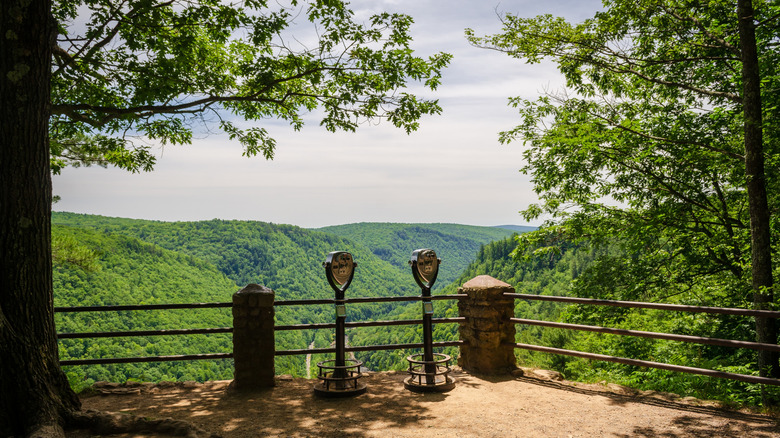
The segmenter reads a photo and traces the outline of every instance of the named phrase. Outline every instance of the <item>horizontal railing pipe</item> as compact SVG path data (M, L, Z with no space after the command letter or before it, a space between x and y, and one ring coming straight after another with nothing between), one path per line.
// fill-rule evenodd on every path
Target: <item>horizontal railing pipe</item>
M776 318L780 318L780 311L710 307L672 304L623 301L583 298L552 296L527 294L505 293L504 296L521 299L568 303L574 304L597 305L632 308L640 308L675 311L701 313L724 314L757 317Z
M59 306L54 308L54 313L97 312L124 311L151 310L166 310L185 309L208 308L228 308L232 307L232 303L228 302L220 303L191 303L169 304L145 304L123 305L79 306ZM409 296L405 297L358 297L346 299L344 303L364 303L417 301L421 300L421 296ZM335 299L304 299L302 300L279 300L274 302L274 306L308 305L335 304ZM432 300L444 300L459 299L467 296L462 294L452 294L448 295L436 295L431 297Z
M135 331L96 332L68 333L58 333L56 338L61 339L99 338L114 337L131 337L148 336L171 335L213 334L222 333L233 333L233 327L224 327L220 328L186 329L157 330Z
M64 366L133 363L174 361L189 360L202 360L229 359L233 358L233 353L215 353L213 354L177 355L169 356L128 357L124 358L108 358L65 360L60 361L60 365ZM395 344L379 345L346 347L344 351L349 352L393 350L424 348L424 343L411 343L407 344ZM276 356L335 353L335 348L322 348L318 349L278 350L275 353ZM442 347L459 346L463 344L463 341L451 341L447 342L437 342L433 343L433 347Z
M780 352L780 345L713 338L685 335L641 331L575 324L515 318L511 318L510 321L519 324L585 331L627 336L641 337L685 342L737 348L747 348L756 350L773 351Z
M214 353L210 354L199 354L183 355L161 356L138 357L120 358L107 358L87 359L65 360L60 360L60 365L64 366L81 365L113 364L124 363L160 362L173 361L198 360L232 359L234 353Z
M381 345L359 346L345 347L345 352L375 351L388 350L418 349L424 347L424 343L408 343L406 344L391 344ZM337 350L334 348L316 348L314 349L277 350L274 355L281 356L314 354L324 354L333 353ZM463 345L464 341L450 341L446 342L434 342L432 347L446 347Z
M149 310L193 309L200 308L227 308L232 307L232 303L184 303L180 304L147 304L125 305L80 306L76 307L54 307L54 313L87 312L99 312L122 311Z
M280 306L303 305L313 305L334 304L336 300L332 299L304 299L300 300L274 300L274 306Z
M233 327L223 327L221 328L181 329L130 331L96 332L57 333L57 339L63 339L126 337L157 336L174 335L210 334L233 333ZM398 320L394 321L373 321L351 322L346 323L345 327L350 328L384 326L408 325L421 324L423 320ZM274 327L276 331L280 331L314 329L327 329L335 327L335 323L314 323L308 324L278 325ZM455 317L457 318L435 318L432 322L436 324L447 323L459 323L465 321L465 318Z
M419 301L423 298L420 296L401 296L399 297L360 297L348 298L344 300L344 304L382 303L383 302L408 302ZM274 306L307 305L335 304L335 299L302 299L300 300L278 300L274 302ZM451 294L447 295L435 295L429 298L433 300L447 300L460 299L467 296L463 294Z
M711 377L722 378L741 381L748 383L762 384L780 386L780 379L739 374L699 368L676 365L633 359L605 355L557 348L518 343L510 344L516 348L534 351L556 354L578 357L586 359L619 363L627 365L655 368L671 371L703 375Z
M385 326L413 325L422 323L422 320L392 320L388 321L370 321L348 322L344 323L346 328L374 327ZM312 323L309 324L278 325L274 327L275 331L301 330L312 329L328 329L335 328L336 323ZM450 323L460 323L466 320L462 317L457 317L453 318L436 318L432 319L433 324Z

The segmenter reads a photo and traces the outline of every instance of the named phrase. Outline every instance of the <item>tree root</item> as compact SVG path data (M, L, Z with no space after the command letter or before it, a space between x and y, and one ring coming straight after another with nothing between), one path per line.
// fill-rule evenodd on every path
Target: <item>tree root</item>
M180 436L190 438L219 438L218 434L212 434L188 422L167 418L158 419L152 418L146 418L128 414L119 414L90 410L73 412L67 428L68 430L85 429L97 434L106 435L124 433L156 433L169 436Z
M56 438L65 437L65 433L62 427L58 424L44 424L39 426L32 431L27 435L27 438Z

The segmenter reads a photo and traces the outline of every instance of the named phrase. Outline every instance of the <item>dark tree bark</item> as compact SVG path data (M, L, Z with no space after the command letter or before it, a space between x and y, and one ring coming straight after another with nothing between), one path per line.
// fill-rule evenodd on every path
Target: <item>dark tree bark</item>
M58 363L58 350L54 323L50 236L51 182L49 163L48 125L50 101L50 62L55 29L49 0L1 0L0 5L0 149L0 436L61 436L63 424L80 405Z
M760 89L760 74L755 33L754 12L751 0L738 0L739 29L742 64L743 93L745 164L751 228L752 270L752 284L755 307L759 309L770 309L774 299L770 239L770 213L767 199L762 128L762 107ZM780 377L780 370L777 353L760 351L758 355L758 368L761 376ZM775 320L768 318L756 318L757 342L776 344L778 335Z

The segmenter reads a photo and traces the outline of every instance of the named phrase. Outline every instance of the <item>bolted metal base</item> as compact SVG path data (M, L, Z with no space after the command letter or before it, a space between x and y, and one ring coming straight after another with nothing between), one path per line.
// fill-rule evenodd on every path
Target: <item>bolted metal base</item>
M325 398L343 398L356 396L365 393L367 389L366 384L356 382L356 386L348 388L336 388L331 384L327 389L323 381L314 385L314 391L315 395Z
M451 369L449 365L451 357L445 354L433 353L434 360L430 361L421 360L424 354L417 354L406 357L409 363L409 374L411 375L404 380L404 385L406 389L414 392L446 392L454 388L456 382L455 378L449 376Z
M441 393L450 391L455 387L456 379L448 376L440 376L435 383L431 384L427 384L425 383L421 384L416 380L414 376L409 376L404 381L404 388L410 391L420 393L428 393L432 392Z
M336 361L334 360L323 361L318 363L319 370L318 379L321 381L314 385L314 389L315 395L328 398L337 398L357 396L366 392L366 385L357 380L363 376L359 369L364 363L353 359L345 359L346 365L335 365Z

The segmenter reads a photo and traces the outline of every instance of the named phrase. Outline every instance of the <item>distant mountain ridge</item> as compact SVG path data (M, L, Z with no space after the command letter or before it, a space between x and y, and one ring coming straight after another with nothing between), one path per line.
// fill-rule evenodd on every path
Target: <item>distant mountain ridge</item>
M442 223L368 223L367 222L325 227L316 230L339 236L368 248L373 254L391 264L405 274L409 273L408 262L413 251L417 249L428 248L433 249L442 260L436 285L440 288L454 281L476 256L482 245L511 236L513 231L501 228Z
M540 227L529 226L511 225L499 225L494 228L498 228L510 230L515 232L519 234L522 233L531 232L536 230Z
M312 229L254 221L239 221L213 220L189 222L168 222L110 217L62 212L53 212L52 223L128 236L210 262L239 286L251 283L264 284L291 298L310 295L313 291L298 286L317 284L324 280L321 270L321 263L329 251L343 250L352 252L360 266L358 275L364 277L363 271L368 269L386 280L385 284L395 295L400 292L395 285L413 285L407 264L413 249L432 248L443 261L437 285L437 289L456 279L474 258L482 245L511 236L514 231L504 228L438 223L356 223ZM385 272L391 267L402 274L403 278L387 278L398 275ZM359 290L359 277L352 290ZM290 276L296 280L291 283L286 281ZM296 271L305 275L290 275Z

